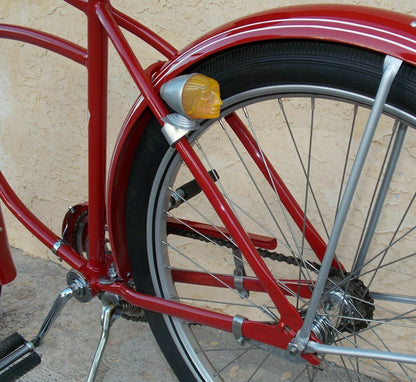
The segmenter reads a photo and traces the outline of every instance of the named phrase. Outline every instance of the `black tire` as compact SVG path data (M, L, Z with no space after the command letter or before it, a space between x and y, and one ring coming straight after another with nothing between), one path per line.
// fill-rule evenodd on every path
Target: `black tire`
M335 129L333 124L345 112L336 110L342 102L342 98L346 98L345 108L351 103L354 108L365 114L369 102L374 98L381 77L384 57L380 54L357 48L323 42L303 41L270 41L243 46L223 52L191 68L190 72L199 72L219 80L223 102L223 116L243 106L263 102L274 102L273 97L282 100L293 109L291 116L285 115L284 109L275 104L280 120L279 131L283 134L283 129L288 126L285 118L297 119L298 109L307 104L306 98L313 100L314 114L328 113L329 108L321 112L321 104L334 101L334 119L322 118L312 124L328 124L330 129L334 128L332 138L339 139L339 147L351 143L352 148L348 152L353 153L355 148L354 143L349 137L354 135L345 124L340 128L346 130L344 142L338 136L340 129ZM151 120L143 134L137 148L131 170L127 195L126 224L129 255L135 283L137 289L150 294L174 299L177 292L166 266L171 261L165 253L172 250L160 241L167 241L165 220L169 192L166 188L170 185L177 187L180 182L174 184L174 178L185 171L181 168L175 151L167 145L156 120ZM245 380L250 375L244 367L250 362L244 361L236 368L231 365L226 369L226 361L213 357L207 352L193 352L195 333L206 329L151 312L147 312L150 325L160 347L180 381L206 380L223 378L227 380ZM339 332L333 340L341 343L350 341L367 333L373 333L376 329L369 330L372 320L376 321L379 303L373 301L373 295L368 293L367 284L372 293L372 286L376 285L364 271L359 281L347 281L353 286L346 290L342 288L349 276L335 271L332 274L332 282L339 285L344 294L353 299L365 301L359 307L357 302L352 309L359 310L360 318L356 321L350 319L348 323L342 321L343 327L337 326L335 331ZM395 121L403 121L407 125L415 125L416 88L416 71L407 64L403 64L390 92L386 112L387 126L391 118ZM288 381L291 374L294 380L300 373L306 379L308 372L311 380L320 370L303 366L298 370L292 365L285 369L285 360L275 357L270 357L265 353L264 373L260 369L253 375L253 379L270 380L275 371L268 375L270 364L285 373ZM325 359L322 363L324 371L316 378L320 381L333 381L337 377L345 375L337 368L346 364L351 371L344 372L353 380L358 379L355 361L347 362L342 358L338 363L333 363L331 359ZM314 201L304 201L312 198L312 187L296 186L292 181L287 182L299 203L309 210ZM347 251L350 246L359 248L361 241L358 236L353 240L357 234L353 231L336 254L349 270L350 265L349 256L338 253ZM320 223L319 215L327 213L325 204L321 211L314 212L318 217L312 216L310 220L317 224L319 233L326 240L331 228L333 215L324 225ZM387 379L394 375L398 378L402 375L409 380L416 377L414 368L398 364L387 373ZM326 164L318 163L320 177L328 173L328 179L332 177L327 169L328 162L335 167L339 163L331 158L328 153L322 153L326 158ZM309 164L305 158L303 169L295 170L292 160L287 157L288 166L287 173L302 172L315 165L313 158ZM315 178L307 182L319 182L319 187L315 187L316 198L328 199L319 177L314 173ZM407 252L403 252L403 264L399 270L405 274L404 278L409 282L409 278L406 270L412 257ZM295 272L302 274L302 278L316 278L315 272L303 266ZM358 191L361 198L367 198L363 190L370 189L370 194L374 194L375 185L364 184ZM314 137L313 144L320 142L320 147L327 148L325 134ZM225 336L216 337L215 331L207 329L208 336L212 336L212 343L219 343ZM210 135L212 122L206 122L204 126L202 140ZM372 375L373 369L364 371L366 363L362 363L359 369L363 379L365 374ZM277 252L283 251L288 256L293 255L288 243L282 249L276 248ZM307 303L298 300L296 304L299 310L307 311ZM379 346L384 350L394 351L396 344ZM219 173L220 181L227 181L227 175L222 174L222 169L215 168ZM290 233L277 233L284 238L277 241L291 240ZM378 265L373 263L371 276L377 272L373 269L383 268L383 262ZM414 188L415 176L410 174L406 179ZM366 215L362 210L363 222L359 222L364 229L367 225ZM350 165L350 160L345 159L336 171L341 172L344 164ZM273 126L263 126L262 131L273 131L278 129ZM337 200L331 201L331 213L335 214ZM394 199L399 191L394 182L394 192L388 196ZM173 240L195 242L198 240L180 237ZM401 216L410 220L409 226L413 226L414 220L403 212ZM406 139L413 139L413 129L408 129ZM290 135L285 134L286 146L291 147ZM286 174L283 162L278 162L279 170ZM202 194L195 198L202 204L206 203ZM414 209L410 193L405 200ZM265 123L260 112L253 117ZM380 365L376 362L375 374L381 373ZM400 170L405 169L409 157L399 158L406 162ZM193 178L183 175L182 184ZM407 249L407 240L411 240L411 234L407 234L404 245ZM239 183L233 172L232 178L231 183ZM216 143L207 148L215 153ZM413 351L412 347L403 346L406 352ZM360 114L354 114L354 120L362 118ZM283 146L276 146L275 152L280 152ZM395 294L399 292L395 288L387 293ZM234 352L242 351L236 343ZM365 205L370 205L371 196L369 195ZM266 260L275 273L272 261ZM194 139L201 133L197 131L190 140ZM196 244L199 252L199 245L206 247L211 244ZM280 267L291 267L285 263L280 263ZM224 154L219 147L216 155ZM294 156L302 157L307 147L303 152ZM204 210L204 214L210 214L209 208ZM405 291L399 294L415 295ZM311 119L309 112L304 120ZM410 142L407 151L413 150ZM380 251L379 244L373 249ZM378 138L384 144L384 137ZM324 180L330 184L333 179ZM178 245L188 248L182 242ZM391 233L387 240L393 239ZM372 172L371 168L363 172ZM396 270L399 264L393 264ZM382 248L389 248L386 243ZM341 149L336 146L335 152ZM302 249L305 244L302 240ZM218 361L218 366L213 364Z

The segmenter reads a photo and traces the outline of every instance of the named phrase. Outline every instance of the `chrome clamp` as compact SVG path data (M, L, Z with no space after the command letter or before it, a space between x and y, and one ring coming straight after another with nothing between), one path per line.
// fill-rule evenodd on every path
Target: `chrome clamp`
M243 335L242 330L242 326L245 319L247 318L237 315L233 317L232 326L232 331L236 340L238 344L243 345L244 345L246 339Z
M240 297L244 299L249 297L249 293L248 291L244 289L243 280L244 282L244 276L246 276L243 259L241 252L238 248L233 248L232 251L236 268L234 270L234 286L237 290L240 296Z
M62 259L57 255L58 251L61 246L66 244L65 240L64 239L60 239L53 245L52 250L51 248L53 254L57 256L60 261L62 261Z
M164 124L162 128L162 132L167 141L171 146L175 144L179 140L190 132L196 130L200 127L199 123L178 113L168 114L163 120Z

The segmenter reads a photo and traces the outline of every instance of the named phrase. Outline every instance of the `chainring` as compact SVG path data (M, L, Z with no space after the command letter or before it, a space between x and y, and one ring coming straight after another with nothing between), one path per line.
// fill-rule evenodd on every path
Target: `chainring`
M74 206L69 209L66 214L63 220L62 229L62 236L66 243L79 253L88 259L88 203L83 203Z

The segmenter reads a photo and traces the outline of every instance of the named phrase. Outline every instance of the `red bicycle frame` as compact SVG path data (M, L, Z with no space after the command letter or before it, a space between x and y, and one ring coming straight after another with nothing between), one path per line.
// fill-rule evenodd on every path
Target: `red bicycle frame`
M161 85L184 71L190 66L224 49L260 40L293 38L322 39L366 47L416 64L416 44L410 18L384 11L346 6L311 6L293 7L262 13L227 25L202 38L179 53L168 43L141 24L113 8L108 0L64 0L86 14L88 19L88 50L55 36L23 27L0 24L0 38L16 39L48 49L86 66L88 73L88 106L90 115L88 129L88 177L89 259L85 259L42 223L20 200L0 171L0 198L19 220L41 241L59 257L84 276L94 294L105 292L117 294L128 302L146 309L175 316L231 332L233 317L148 295L132 290L123 280L107 285L100 283L100 278L107 275L110 264L114 263L121 279L126 280L130 270L126 247L124 222L125 200L119 195L124 195L133 152L149 117L153 114L162 125L168 111L158 92ZM285 349L302 325L302 320L297 310L288 301L285 294L258 254L251 235L245 232L185 137L174 146L189 168L257 277L244 277L244 289L267 291L280 313L280 322L274 325L244 320L241 331L245 337ZM108 38L112 42L141 93L125 122L115 148L108 178L106 171L106 143ZM133 53L120 28L124 28L151 45L167 57L168 63L156 64L145 70ZM13 279L15 271L8 248L2 214L0 209L0 284L8 283ZM292 217L299 226L304 222L303 213L277 173L273 173L272 182ZM177 281L219 286L232 285L233 281L225 276L217 276L224 284L209 280L197 272L174 271L173 277ZM236 116L231 115L228 120L250 154L254 157L260 152ZM307 239L321 261L327 245L308 221L305 226ZM108 225L113 256L109 258L105 253L105 226ZM306 298L310 298L310 286L305 282L299 292ZM311 363L320 362L312 355L306 355ZM293 281L279 280L290 289ZM261 171L266 162L257 164ZM343 266L334 262L335 268Z

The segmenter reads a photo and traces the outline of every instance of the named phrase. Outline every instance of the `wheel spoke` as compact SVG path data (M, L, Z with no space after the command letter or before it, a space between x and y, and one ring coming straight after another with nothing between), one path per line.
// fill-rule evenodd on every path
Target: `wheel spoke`
M306 191L309 192L310 191L320 219L320 221L324 229L327 238L329 238L329 233L322 214L320 210L318 202L311 184L309 174L310 168L311 152L309 152L308 159L307 170L303 160L292 128L285 111L283 100L280 97L278 100L280 108L282 112L288 131L289 131L291 140L303 172L306 178ZM313 124L314 114L311 109L311 120L310 143L310 151L312 147L312 142ZM313 97L311 100L311 104L314 105L315 100ZM305 213L306 211L306 203L305 205ZM304 224L306 223L304 218ZM304 217L306 215L304 212Z
M378 196L369 223L366 234L359 252L355 260L355 263L353 269L354 274L359 275L358 269L359 270L364 262L377 225L388 189L390 185L395 168L401 151L407 128L407 126L400 124L397 130L396 138L392 150L390 160L387 165L385 175L381 184ZM381 179L381 175L384 164L387 160L387 154L390 149L390 143L380 172L379 180ZM373 201L371 201L370 208L371 206Z

